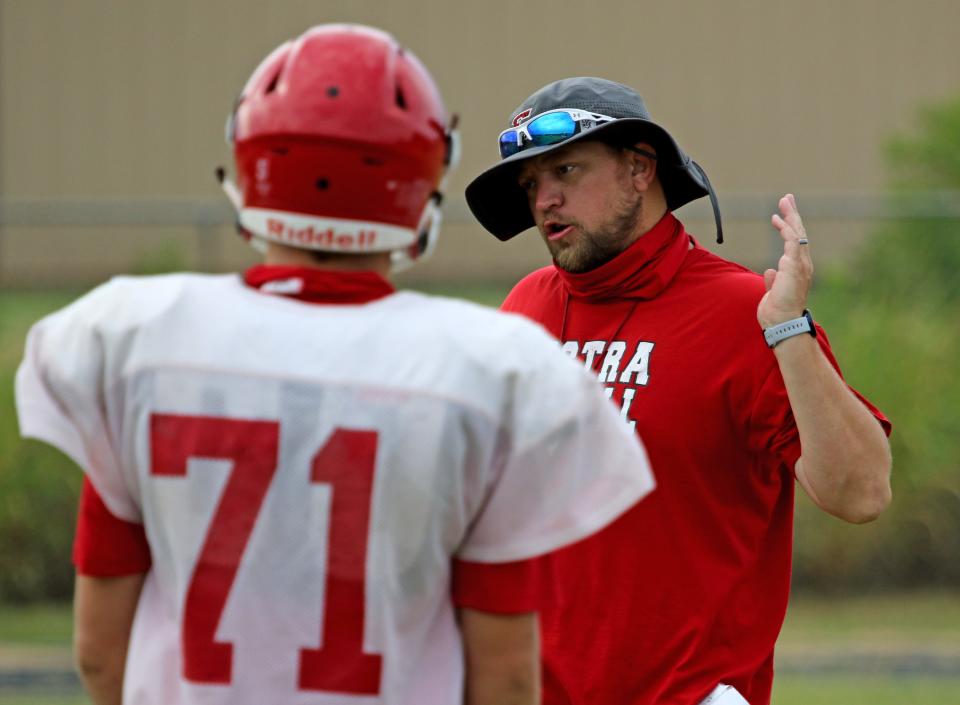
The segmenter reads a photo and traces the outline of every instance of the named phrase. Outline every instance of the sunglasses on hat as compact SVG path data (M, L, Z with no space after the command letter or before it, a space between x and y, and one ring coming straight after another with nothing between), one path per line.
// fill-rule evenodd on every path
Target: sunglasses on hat
M616 120L617 118L576 109L561 108L547 111L518 126L509 128L500 133L498 141L501 158L506 158L526 149L557 144L598 125Z

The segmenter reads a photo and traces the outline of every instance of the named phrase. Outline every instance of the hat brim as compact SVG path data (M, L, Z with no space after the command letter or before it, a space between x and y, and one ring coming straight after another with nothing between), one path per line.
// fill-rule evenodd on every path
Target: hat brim
M521 164L525 161L584 140L597 140L617 144L628 144L632 141L646 141L657 151L657 170L667 201L668 208L672 211L693 200L709 195L708 185L704 181L701 170L697 169L668 132L654 122L638 118L621 118L587 130L557 144L526 149L502 160L479 175L466 187L465 195L469 208L480 223L501 241L506 241L535 225L526 194L517 181L517 175Z

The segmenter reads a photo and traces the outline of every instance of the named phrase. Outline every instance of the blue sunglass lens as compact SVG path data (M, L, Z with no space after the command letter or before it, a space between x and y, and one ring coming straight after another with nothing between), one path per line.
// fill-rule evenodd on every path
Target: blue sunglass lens
M521 149L520 141L516 130L511 130L500 135L499 146L500 153L502 158L505 158L517 153Z
M564 141L577 134L578 124L569 114L562 112L540 115L522 126L529 135L529 140L516 129L509 130L500 136L499 147L501 158L506 158L515 154L526 148L553 145Z
M538 146L544 146L558 143L570 138L576 133L577 124L568 113L550 113L534 119L527 126L533 145Z

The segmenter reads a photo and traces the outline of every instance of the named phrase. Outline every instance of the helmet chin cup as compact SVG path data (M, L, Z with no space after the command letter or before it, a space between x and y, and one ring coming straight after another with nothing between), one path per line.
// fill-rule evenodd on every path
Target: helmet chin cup
M224 167L216 167L215 174L218 182L234 209L237 215L236 226L237 233L254 249L263 256L267 251L267 244L253 233L242 225L239 218L242 207L242 195L234 182L227 175Z
M215 173L221 188L234 208L238 212L242 209L243 205L242 195L236 185L231 178L227 176L225 168L218 166Z
M457 125L460 118L455 114L451 117L446 133L447 151L445 161L446 166L438 188L426 203L417 228L417 240L411 247L391 252L391 271L395 273L405 271L418 262L423 261L431 257L437 246L442 222L442 210L443 196L450 174L459 164L462 152L462 145Z
M437 244L442 220L442 212L438 204L442 198L438 192L435 197L431 198L425 206L417 232L417 240L408 247L391 252L391 272L396 273L405 271L417 263L425 260L432 256Z
M453 114L450 120L446 131L447 147L447 152L445 160L446 169L445 173L445 177L459 166L460 161L462 154L462 143L458 127L459 119L459 115Z

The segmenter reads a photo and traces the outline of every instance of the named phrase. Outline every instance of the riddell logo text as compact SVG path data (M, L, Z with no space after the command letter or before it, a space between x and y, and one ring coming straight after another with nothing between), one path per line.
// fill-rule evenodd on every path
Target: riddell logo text
M271 237L294 244L335 247L344 250L366 250L374 246L377 238L376 231L363 229L353 232L336 231L332 228L318 230L311 226L300 228L291 227L279 219L270 218L267 222L268 233Z

